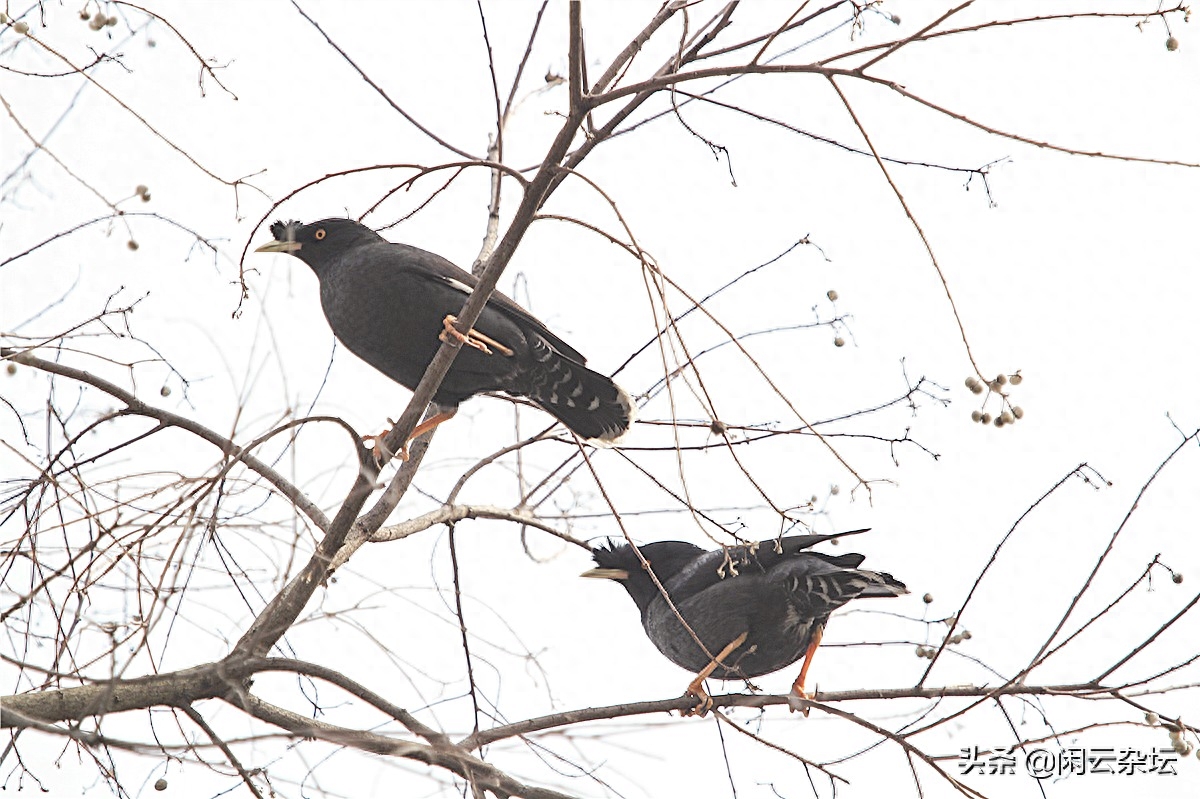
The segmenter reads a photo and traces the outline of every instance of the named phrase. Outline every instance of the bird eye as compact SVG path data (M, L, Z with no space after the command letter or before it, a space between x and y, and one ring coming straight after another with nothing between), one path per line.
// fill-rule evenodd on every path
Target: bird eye
M321 240L326 237L326 233L325 229L319 229L315 232L314 236L316 240Z

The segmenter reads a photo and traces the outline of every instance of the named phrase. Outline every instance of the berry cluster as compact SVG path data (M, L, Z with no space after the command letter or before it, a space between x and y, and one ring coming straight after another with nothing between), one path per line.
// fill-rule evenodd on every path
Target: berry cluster
M139 197L144 202L149 202L151 198L150 192L147 186L143 184L140 184L135 187L135 192L133 196ZM131 238L127 243L128 250L137 251L140 245L136 240Z
M831 289L827 292L826 296L831 303L836 302L839 296L836 290ZM845 344L844 336L836 335L833 341L835 347L843 347Z
M1172 721L1160 718L1159 714L1149 710L1145 715L1145 721L1150 726L1161 726L1168 730L1171 748L1180 755L1186 757L1196 750L1197 758L1200 759L1200 751L1184 738L1188 729L1179 718Z
M1024 412L1021 407L1012 404L1004 387L1020 385L1023 380L1019 370L1011 375L1000 374L993 380L985 382L974 376L969 376L964 383L973 394L983 394L987 392L982 407L971 412L972 421L984 424L993 424L998 428L1013 424L1024 417ZM1001 399L1001 411L995 417L984 409L993 394Z
M944 640L944 645L957 645L972 638L972 634L968 629L963 629L959 632L948 636ZM916 647L915 653L918 658L934 659L939 647L920 644ZM952 615L943 619L926 623L931 625L940 622L953 629L957 623L957 615ZM932 594L926 593L923 597L923 601L927 606L934 601Z
M90 15L85 7L79 13L80 19L88 22L88 27L94 31L98 31L106 27L112 27L116 25L118 21L116 17L111 17L107 16L101 11L96 11L94 15Z
M20 34L27 34L29 30L29 24L21 20L12 21L6 13L0 11L0 24L7 24L11 22L11 26L15 33Z

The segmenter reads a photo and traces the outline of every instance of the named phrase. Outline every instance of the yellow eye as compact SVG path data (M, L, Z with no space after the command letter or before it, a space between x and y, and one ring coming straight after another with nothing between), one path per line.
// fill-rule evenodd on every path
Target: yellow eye
M326 233L325 229L318 229L314 235L315 239L319 241L326 237Z

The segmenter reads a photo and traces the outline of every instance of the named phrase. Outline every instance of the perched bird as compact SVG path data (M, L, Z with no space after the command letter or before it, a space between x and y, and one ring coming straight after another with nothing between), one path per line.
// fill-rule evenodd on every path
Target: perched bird
M810 547L830 539L867 531L858 530L840 534L788 536L709 552L681 541L659 541L634 548L625 543L592 549L597 566L581 576L619 580L638 607L646 635L671 662L698 674L686 690L700 701L692 712L704 714L713 702L701 684L707 678L746 679L774 672L805 658L791 692L801 699L811 698L804 691L805 678L831 612L857 597L895 597L909 591L889 574L858 569L865 557L856 553L833 555L808 551ZM638 557L638 550L671 600L672 608ZM680 623L680 615L691 629Z
M603 445L616 443L630 428L636 411L629 395L607 377L585 367L585 358L509 297L494 291L473 329L464 335L453 327L455 316L478 281L474 276L434 253L407 245L388 242L371 229L352 219L331 218L308 224L275 222L270 228L275 240L257 248L256 252L292 254L307 264L319 278L322 309L337 339L371 366L410 389L414 390L447 334L465 343L433 399L441 411L417 427L410 440L452 417L462 401L482 392L497 390L532 400L582 438Z

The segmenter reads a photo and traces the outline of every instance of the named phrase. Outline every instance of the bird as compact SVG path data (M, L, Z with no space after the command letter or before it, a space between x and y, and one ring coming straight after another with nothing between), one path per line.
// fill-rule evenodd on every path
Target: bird
M509 297L493 291L474 327L465 335L454 328L457 313L477 283L476 277L439 255L408 245L389 242L369 227L349 218L328 218L308 224L277 221L269 227L274 239L255 250L260 253L288 253L306 263L319 279L321 307L336 338L354 354L391 379L413 391L441 344L450 335L464 344L432 399L439 411L419 425L409 437L409 442L453 416L461 402L484 391L501 391L533 401L584 440L602 446L618 444L635 419L635 405L630 395L610 378L586 367L585 358ZM407 441L399 456L407 460Z
M709 551L684 541L659 541L634 547L626 543L600 545L591 549L596 566L580 576L618 580L638 607L645 633L660 652L675 664L696 674L686 691L699 701L688 713L703 715L713 704L702 683L710 676L725 680L758 677L784 668L803 658L804 664L790 691L799 700L811 699L804 689L805 679L831 613L853 599L864 597L893 597L908 593L907 587L889 574L860 569L865 556L857 553L834 555L809 551L812 546L832 539L868 531L864 529L835 534L787 536ZM807 707L801 702L790 702L792 709Z

